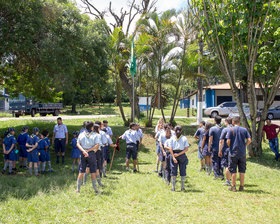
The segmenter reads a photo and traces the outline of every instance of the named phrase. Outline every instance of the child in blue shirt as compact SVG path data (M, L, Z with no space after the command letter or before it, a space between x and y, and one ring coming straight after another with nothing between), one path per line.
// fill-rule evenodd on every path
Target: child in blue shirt
M103 120L103 124L104 128L102 129L106 128L106 132L108 136L109 135L112 140L113 133L112 130L108 125L108 121L107 120Z
M39 159L38 150L37 150L39 139L38 135L39 133L39 129L36 127L34 127L33 130L33 134L29 136L26 145L28 154L29 170L29 174L32 175L32 166L34 166L34 168L35 176L39 176L38 169L38 165Z
M208 148L209 146L209 152L211 152L213 168L213 172L215 177L214 179L218 179L218 178L223 180L224 179L223 170L221 166L221 159L218 155L219 150L219 146L220 138L223 128L221 125L221 120L223 119L219 116L217 116L214 118L215 126L211 127L209 133L209 143Z
M13 169L13 162L16 161L17 157L16 156L16 146L17 142L15 136L14 138L15 133L15 129L13 128L9 128L8 130L8 134L5 136L3 144L4 159L5 161L4 167L2 173L5 173L6 170L9 165L9 173L10 175L14 174Z
M40 138L38 142L38 148L37 146L39 157L38 170L40 173L40 169L42 174L43 173L45 172L46 164L46 153L48 149L49 145L47 142L44 138L45 138L40 132L39 134L39 138ZM41 170L41 166L42 164L42 168Z
M205 126L205 121L201 121L199 125L199 127L196 132L194 136L195 138L199 140L198 145L198 159L199 159L201 163L201 167L200 171L205 171L205 162L204 157L203 157L201 148L203 137Z
M103 166L103 176L106 177L106 172L107 164L110 163L110 146L112 147L116 147L115 143L114 145L113 143L110 135L108 133L107 135L107 130L104 126L103 130L105 134L106 140L106 142L103 147L103 155L104 159Z
M23 168L28 169L27 164L27 158L26 143L29 136L28 134L28 130L29 128L25 126L25 127L22 128L22 132L19 135L17 139L17 141L19 145L19 156L20 168Z
M126 140L126 146L127 144L126 151L126 170L129 171L129 161L132 156L133 162L133 168L134 166L133 172L137 172L136 166L137 158L137 142L136 144L137 138L137 132L135 131L136 127L136 125L135 123L131 123L130 125L130 129L128 130L121 136L118 138L121 139Z
M79 132L77 131L75 131L72 133L74 138L73 138L71 143L72 149L71 158L73 159L72 168L72 172L75 172L75 166L77 163L77 171L79 166L80 160L81 152L78 148L77 146L77 142L79 134Z
M46 163L48 164L49 172L54 172L54 171L51 166L51 162L50 149L51 144L49 138L48 139L49 135L49 134L48 130L44 130L43 129L42 134L44 137L44 142L45 140L48 146L46 153Z
M211 174L212 170L211 153L210 151L209 153L209 146L208 148L209 142L209 131L212 125L211 123L206 123L201 146L202 154L204 156L205 160L206 173L209 175Z

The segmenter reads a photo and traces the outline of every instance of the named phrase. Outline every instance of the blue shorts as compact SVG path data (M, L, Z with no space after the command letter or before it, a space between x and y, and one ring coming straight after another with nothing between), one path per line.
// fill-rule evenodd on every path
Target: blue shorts
M106 162L107 160L107 163L110 163L110 153L109 144L108 146L104 146L103 149L103 157Z
M28 154L26 150L26 146L24 145L19 145L19 157L27 158Z
M88 157L85 157L82 153L81 155L81 159L79 167L80 167L79 170L80 173L84 173L86 172L86 168L89 167L90 171L90 173L96 173L97 167L96 159L96 155L94 151L92 151L88 153Z
M66 140L64 138L62 139L55 139L55 151L56 153L61 152L63 152L61 153L65 152L65 144Z
M45 162L46 160L46 151L43 149L44 150L40 150L42 149L38 150L39 157L39 161L41 162Z
M74 148L72 149L71 158L76 159L80 158L81 154L81 152L78 148Z
M202 159L200 160L204 159L204 157L201 151L201 146L199 146L198 149L198 159Z
M38 151L39 150L35 149L30 152L28 152L28 162L37 163L39 162L39 158Z
M211 154L208 150L208 145L205 145L203 149L202 154L204 157L207 156L211 156Z
M221 160L221 164L222 168L228 168L229 164L228 160L229 156L229 149L228 148L224 150L223 151L223 155Z
M160 154L161 148L160 150L160 146L158 142L156 142L156 147L157 145L156 152L158 154Z
M162 162L166 161L166 156L164 156L162 150L160 151L159 160ZM164 151L166 152L165 149Z
M46 161L50 161L51 157L50 158L50 153L49 148L46 153Z
M8 154L4 154L4 160L9 160L9 155Z
M170 160L171 160L170 167L171 165L171 176L177 176L178 174L178 167L179 165L180 176L186 176L186 167L188 164L188 159L185 153L181 155L177 157L176 156L177 163L174 163L173 158L172 160L172 156Z
M95 154L96 154L97 169L100 170L104 169L103 168L103 155L102 150L97 150Z
M136 160L137 158L137 145L133 143L129 143L127 144L126 153L126 158L129 159L132 157L133 160Z
M13 149L8 155L8 160L11 161L17 161L17 155L15 149Z

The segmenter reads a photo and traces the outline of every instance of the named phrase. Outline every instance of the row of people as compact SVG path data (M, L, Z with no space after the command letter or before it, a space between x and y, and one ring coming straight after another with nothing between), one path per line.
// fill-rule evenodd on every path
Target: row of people
M233 118L233 119L229 117L224 120L226 128L221 125L222 119L219 115L214 118L214 125L208 122L200 122L200 128L196 132L194 136L199 140L198 147L198 158L201 162L201 171L204 169L209 176L213 170L214 175L214 179L220 179L224 180L224 176L223 171L225 169L226 182L223 184L226 186L230 186L229 190L236 191L236 178L237 168L240 175L240 185L239 190L242 191L244 190L244 181L246 169L246 148L251 142L251 138L246 128L240 127L240 118L238 117Z

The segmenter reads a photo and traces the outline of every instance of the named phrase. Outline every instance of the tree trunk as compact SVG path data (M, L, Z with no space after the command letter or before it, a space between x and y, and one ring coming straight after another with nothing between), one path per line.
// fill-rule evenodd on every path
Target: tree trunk
M115 75L116 87L117 103L117 104L119 107L120 112L123 120L126 125L127 120L126 122L126 118L123 110L121 98L121 92L119 87L120 83L119 83L117 75Z
M71 113L77 113L76 108L76 104L74 103L72 103L72 108Z

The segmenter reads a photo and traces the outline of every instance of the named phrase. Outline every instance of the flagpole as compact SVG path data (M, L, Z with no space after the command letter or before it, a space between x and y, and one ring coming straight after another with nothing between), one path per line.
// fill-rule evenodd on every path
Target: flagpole
M132 77L133 88L132 86L133 97L133 111L132 109L133 114L132 118L133 118L132 122L134 122L135 110L135 102L134 101L135 101L134 97L135 99L134 95L135 95L134 87L135 89L134 85L135 87L134 78L134 74Z

